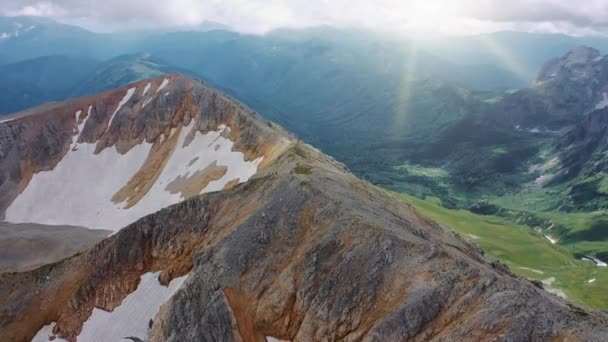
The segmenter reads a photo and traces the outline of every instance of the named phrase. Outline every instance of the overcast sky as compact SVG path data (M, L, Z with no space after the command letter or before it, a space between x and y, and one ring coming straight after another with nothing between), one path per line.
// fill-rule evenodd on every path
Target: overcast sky
M575 35L594 34L608 34L608 0L377 0L371 1L349 0L119 0L56 0L50 1L28 0L0 0L0 13L4 15L29 15L50 17L63 22L77 24L96 31L113 31L129 29L144 29L160 27L193 26L205 21L214 21L222 23L242 32L263 33L276 28L285 27L297 28L324 25L347 27L355 26L399 33L417 33L472 34L505 30L540 32L557 32Z

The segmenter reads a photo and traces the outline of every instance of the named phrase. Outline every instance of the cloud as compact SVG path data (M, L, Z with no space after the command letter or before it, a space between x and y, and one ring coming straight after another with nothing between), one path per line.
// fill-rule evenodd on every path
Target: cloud
M205 21L214 21L226 24L240 31L260 33L281 27L291 27L296 28L322 25L345 26L356 26L396 32L434 31L461 34L487 32L507 29L528 31L557 32L572 34L590 34L608 33L608 0L589 0L578 2L567 0L380 0L373 1L350 0L175 0L159 2L147 0L57 0L53 1L27 0L0 0L0 13L7 15L29 15L50 17L64 22L75 23L92 29L105 31L138 28L193 26Z
M588 0L579 2L575 1L555 0L513 0L509 1L487 0L482 0L472 1L467 1L466 7L468 7L470 16L490 21L511 22L567 22L577 26L600 25L606 25L608 22L608 2L604 0Z
M43 2L37 2L27 5L17 6L19 7L5 6L8 8L3 11L6 15L15 16L34 16L55 17L62 16L67 13L62 8L55 5L51 2L41 1ZM0 2L4 6L3 2Z

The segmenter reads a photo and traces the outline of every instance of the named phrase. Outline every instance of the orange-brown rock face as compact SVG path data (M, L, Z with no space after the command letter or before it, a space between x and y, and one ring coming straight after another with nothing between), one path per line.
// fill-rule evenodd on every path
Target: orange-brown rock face
M13 223L33 222L43 224L64 224L91 228L116 230L147 214L204 192L221 190L231 182L235 184L242 183L273 160L291 141L277 126L262 120L253 112L200 82L178 75L169 75L155 79L141 81L113 91L60 104L52 104L17 114L16 119L0 124L0 189L4 191L0 199L0 216ZM56 202L43 203L53 196Z
M514 275L503 265L487 260L476 245L466 242L382 191L355 177L342 165L309 146L287 139L278 128L242 111L242 107L227 98L218 103L220 95L208 89L210 96L182 95L177 116L170 115L171 126L150 129L153 152L141 163L148 166L151 158L162 158L163 151L196 144L199 138L184 135L181 145L171 141L172 134L187 126L201 132L219 132L213 138L229 137L236 149L246 149L245 159L265 158L254 176L244 182L229 178L219 191L196 196L139 219L81 254L28 272L0 274L0 333L7 341L24 341L51 336L68 340L111 340L129 337L153 341L263 341L270 337L292 341L424 341L497 340L514 341L537 340L600 340L608 335L608 317L602 313L579 308L552 295L527 280ZM125 111L124 122L99 135L97 148L115 146L125 150L137 148L132 139L147 139L144 130L135 129L138 118ZM194 194L183 189L197 189L224 173L219 163L199 174L192 173L169 186L176 195L187 197ZM137 172L116 201L139 204L136 195L153 179L157 178L153 166L148 173ZM180 96L170 81L161 91ZM161 87L165 80L159 78L148 91ZM199 162L195 157L184 159L187 164ZM213 139L206 144L215 149Z
M93 307L117 311L130 293L136 291L141 274L160 272L160 283L167 284L177 277L186 276L184 284L160 309L148 330L151 341L188 341L225 340L262 341L268 336L292 341L345 340L548 340L570 335L580 340L597 340L607 332L607 316L575 307L510 273L504 266L488 262L478 249L418 214L415 210L352 176L339 165L307 146L296 145L283 154L254 179L228 190L196 197L139 220L85 253L31 272L2 275L0 285L1 328L10 341L28 340L44 325L55 322L57 335L72 341L83 332L83 324L92 318ZM295 172L306 166L307 173Z

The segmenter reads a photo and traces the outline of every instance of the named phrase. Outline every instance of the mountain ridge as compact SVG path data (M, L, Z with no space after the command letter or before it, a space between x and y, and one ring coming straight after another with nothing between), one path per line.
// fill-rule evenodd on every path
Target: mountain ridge
M240 149L246 161L265 156L253 174L237 184L231 181L211 192L200 186L174 204L149 212L91 248L59 262L26 272L0 274L0 329L8 340L113 340L129 336L156 341L234 340L261 341L270 338L297 341L329 339L374 340L453 339L599 339L608 333L607 314L576 306L544 291L541 284L514 275L504 264L486 258L477 245L460 237L418 213L416 209L351 174L345 166L312 147L294 139L276 125L266 121L242 105L199 82L176 74L142 81L95 96L42 107L17 115L16 122L0 123L0 130L38 120L38 128L55 122L57 130L27 128L29 139L59 132L57 152L38 160L37 172L32 172L17 199L27 197L27 191L41 174L59 172L64 159L87 150L83 144L96 142L91 154L100 156L108 149L122 150L122 159L146 142L163 145L180 136L179 129L191 128L190 143L210 154L215 144L201 143L195 137L212 133L213 140L228 139L235 144L215 161L218 166L226 163L226 156ZM14 146L29 144L28 140L8 146L0 138L0 171L6 172ZM176 180L197 173L195 168L186 173L171 173ZM128 182L129 187L146 185L139 176ZM162 117L139 127L137 121L158 116ZM87 119L73 113L92 108ZM171 158L166 164L155 162L161 169L171 169ZM72 181L82 169L71 168ZM192 164L192 154L179 163ZM157 97L145 106L148 96ZM202 171L207 165L194 163Z

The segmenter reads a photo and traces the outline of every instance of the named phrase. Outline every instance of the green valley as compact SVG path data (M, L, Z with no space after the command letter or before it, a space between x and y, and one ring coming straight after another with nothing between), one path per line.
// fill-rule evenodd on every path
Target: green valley
M390 192L394 197L413 205L422 213L432 218L442 225L459 233L462 237L472 240L481 246L487 254L504 262L516 274L541 281L549 291L566 297L584 305L605 310L608 309L608 268L596 266L594 262L578 260L571 246L552 245L548 240L525 225L519 225L497 216L483 216L472 213L466 210L452 210L444 208L437 198L429 197L422 199L400 193ZM608 247L607 240L603 246Z

